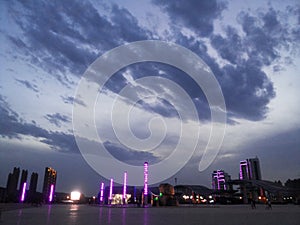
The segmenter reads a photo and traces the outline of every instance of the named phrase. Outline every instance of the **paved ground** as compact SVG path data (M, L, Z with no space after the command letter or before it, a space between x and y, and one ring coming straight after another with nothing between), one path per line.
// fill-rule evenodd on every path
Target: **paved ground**
M4 210L6 205L0 205L2 208L1 225L86 225L99 225L103 224L120 225L163 225L168 224L177 225L205 225L209 224L226 225L277 225L300 225L300 206L292 205L274 205L272 210L266 210L263 205L258 205L256 210L252 210L249 205L219 206L183 207L137 208L127 208L105 207L82 205L45 205L41 207L21 208L14 209L10 206L9 210Z

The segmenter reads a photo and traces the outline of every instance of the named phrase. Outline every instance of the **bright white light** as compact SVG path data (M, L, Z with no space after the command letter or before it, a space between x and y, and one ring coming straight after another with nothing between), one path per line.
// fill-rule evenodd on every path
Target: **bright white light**
M77 201L75 200L80 200L81 193L77 191L73 191L72 193L71 191L71 200L75 201L73 200Z

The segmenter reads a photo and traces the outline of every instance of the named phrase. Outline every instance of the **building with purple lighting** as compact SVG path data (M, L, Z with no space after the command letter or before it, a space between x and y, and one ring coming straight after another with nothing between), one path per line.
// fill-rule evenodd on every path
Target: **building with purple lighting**
M45 203L50 203L54 200L54 196L56 183L57 173L54 169L50 167L46 167L45 170L44 180L43 187L43 199Z
M242 180L260 180L262 179L260 165L259 160L256 156L256 158L252 158L241 161L240 162L240 166L239 179Z
M213 171L212 176L212 189L215 190L227 190L231 189L230 184L229 186L230 179L231 181L231 176L227 174L224 170L215 170L217 171Z
M256 158L252 158L240 161L239 180L241 181L240 186L240 190L243 196L243 199L244 203L247 203L248 199L255 201L258 199L258 196L264 196L264 191L263 189L256 186L251 183L249 185L249 181L253 181L260 180L262 179L260 165L258 157L254 157Z

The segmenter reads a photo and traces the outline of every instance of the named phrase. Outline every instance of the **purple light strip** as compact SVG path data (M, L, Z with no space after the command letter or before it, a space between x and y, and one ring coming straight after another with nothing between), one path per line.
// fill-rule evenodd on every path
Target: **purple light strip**
M144 195L148 195L148 162L145 162L144 165Z
M243 173L242 168L244 166L246 166L246 171L248 175L248 169L247 162L245 159L244 161L240 161L240 178L241 180L246 179L243 177Z
M55 185L51 184L49 198L49 202L52 202L53 198L54 186Z
M27 183L25 182L24 181L23 185L21 199L20 198L21 202L24 202L25 198L26 187Z
M109 200L112 200L112 196L113 186L113 180L111 177L110 184L110 189L109 196Z
M126 199L126 194L128 193L126 193L127 179L127 172L124 172L124 177L123 192L123 198Z
M102 203L103 199L104 188L104 184L102 181L101 185L100 194L100 200Z

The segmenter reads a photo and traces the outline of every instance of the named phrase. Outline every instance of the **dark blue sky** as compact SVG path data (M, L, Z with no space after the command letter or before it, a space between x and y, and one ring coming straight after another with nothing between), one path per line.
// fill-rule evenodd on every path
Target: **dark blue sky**
M208 65L218 81L224 96L227 112L227 125L223 143L215 160L205 171L199 172L198 167L203 151L197 151L182 170L169 179L173 182L175 175L179 183L188 183L210 185L210 173L216 169L225 169L228 173L237 178L239 161L246 158L258 156L261 161L263 179L269 180L295 178L300 178L300 138L299 100L300 70L299 43L300 35L300 4L295 1L197 1L142 1L137 4L133 1L116 1L111 2L85 1L1 1L0 25L1 61L0 77L0 186L5 186L8 172L16 165L33 172L39 172L41 178L45 166L51 166L58 170L58 182L57 190L64 191L79 189L85 193L92 194L96 192L100 181L104 179L87 164L79 152L73 133L72 118L73 103L85 105L75 94L80 81L88 67L100 56L111 49L127 43L145 40L158 40L172 42L187 48L196 54ZM168 65L150 62L135 64L122 69L108 81L101 102L95 102L96 117L95 122L103 144L113 156L126 163L140 165L147 160L151 163L157 163L171 154L179 138L178 127L178 113L169 100L176 99L179 107L185 108L185 100L176 96L174 92L167 93L163 86L150 91L155 98L141 99L132 112L131 125L132 132L139 138L147 138L150 134L148 123L154 116L164 118L171 129L160 147L145 152L132 149L120 142L106 120L111 104L121 90L128 85L136 87L138 96L146 93L147 89L135 81L146 76L163 77L171 80L187 91L198 112L202 131L207 133L210 129L210 110L204 93L191 78L181 71ZM121 99L125 110L129 100ZM112 174L117 173L119 169L112 166ZM154 127L154 133L163 127ZM203 139L208 138L204 133Z

